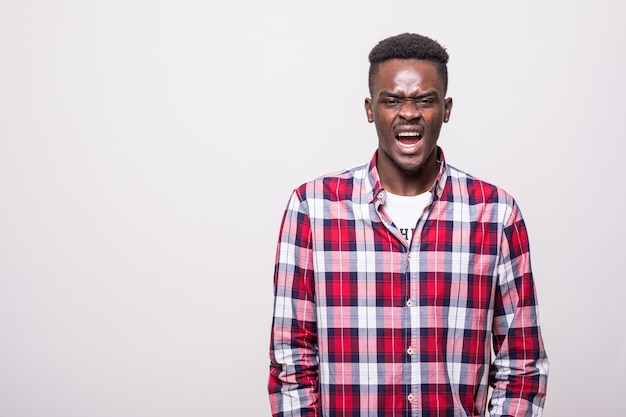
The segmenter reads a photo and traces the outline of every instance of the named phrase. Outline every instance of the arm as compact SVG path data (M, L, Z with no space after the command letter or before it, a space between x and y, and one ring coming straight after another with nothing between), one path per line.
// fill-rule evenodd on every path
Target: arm
M491 399L490 408L490 416L541 417L546 394L548 367L548 362L541 335L538 317L536 294L531 269L529 248L527 232L518 207L514 204L503 233L500 261L498 269L498 284L496 289L493 325L493 344L495 356L490 373L490 383L494 388Z
M274 312L271 336L270 357L271 361L268 387L273 417L319 417L318 394L318 370L316 315L315 309L310 222L303 204L295 192L290 200L282 221L277 251L274 279Z

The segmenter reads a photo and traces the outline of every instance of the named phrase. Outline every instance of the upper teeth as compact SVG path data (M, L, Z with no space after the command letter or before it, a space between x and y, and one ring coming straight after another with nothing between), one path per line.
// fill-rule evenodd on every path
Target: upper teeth
M397 135L400 137L416 137L420 136L420 134L416 132L402 132Z

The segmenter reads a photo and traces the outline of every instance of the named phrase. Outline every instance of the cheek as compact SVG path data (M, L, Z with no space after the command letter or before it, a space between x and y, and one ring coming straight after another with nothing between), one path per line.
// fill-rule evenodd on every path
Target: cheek
M379 112L374 116L380 129L388 129L391 127L393 119L393 115L391 115L385 112Z
M432 115L429 118L426 122L427 126L432 130L434 131L438 131L440 130L443 123L444 116L444 112L442 111L443 112L438 112Z

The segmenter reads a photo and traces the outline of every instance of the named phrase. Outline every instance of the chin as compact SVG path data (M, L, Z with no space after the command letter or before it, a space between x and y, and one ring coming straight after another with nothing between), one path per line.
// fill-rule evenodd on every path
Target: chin
M422 170L424 166L424 162L403 163L402 161L394 160L393 161L396 166L396 167L405 172L410 173L416 173Z

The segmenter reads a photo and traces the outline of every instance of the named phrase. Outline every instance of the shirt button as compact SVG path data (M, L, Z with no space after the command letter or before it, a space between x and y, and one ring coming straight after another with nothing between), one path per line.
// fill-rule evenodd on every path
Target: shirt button
M407 255L407 259L410 260L411 260L411 255L409 255L411 254Z
M411 307L413 304L412 299L411 301L410 299L406 301L406 306Z
M407 354L412 355L414 352L413 348L411 347L410 346L407 350Z
M383 200L385 197L385 192L384 190L380 190L377 195L377 197L379 200Z
M409 394L407 397L407 399L409 402L413 402L414 398L413 394Z

